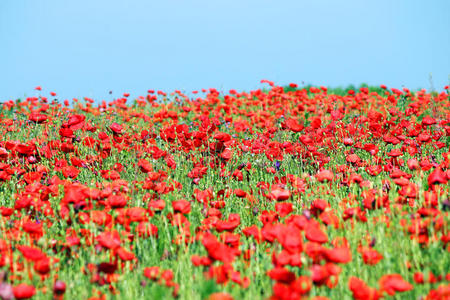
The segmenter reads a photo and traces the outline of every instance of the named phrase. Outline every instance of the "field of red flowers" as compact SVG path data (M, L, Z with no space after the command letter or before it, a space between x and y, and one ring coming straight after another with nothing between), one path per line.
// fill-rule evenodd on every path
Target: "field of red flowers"
M112 102L99 104L88 98L59 103L57 95L37 88L36 96L4 103L1 111L0 144L0 299L208 299L212 300L247 299L450 299L450 194L450 100L448 86L442 92L434 92L364 87L339 95L323 87L298 88L294 83L285 88L264 80L265 88L249 92L230 91L226 95L212 89L195 92L189 97L179 91L170 94L149 90L147 95L132 100L127 93Z

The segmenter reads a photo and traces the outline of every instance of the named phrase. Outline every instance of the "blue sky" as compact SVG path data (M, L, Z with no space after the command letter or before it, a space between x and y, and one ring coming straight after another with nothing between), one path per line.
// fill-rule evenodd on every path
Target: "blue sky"
M450 67L450 1L395 0L361 1L311 0L307 1L199 0L130 1L98 0L69 1L49 0L1 0L0 5L0 101L36 94L34 87L41 84L44 93L56 91L61 99L86 96L106 101L127 91L133 96L145 94L148 89L171 91L178 89L188 91L213 87L225 92L230 89L247 90L259 88L261 79L270 79L281 85L293 82L332 86L366 83L399 88L405 86L412 89L430 88L430 73L435 89L440 90L449 83Z

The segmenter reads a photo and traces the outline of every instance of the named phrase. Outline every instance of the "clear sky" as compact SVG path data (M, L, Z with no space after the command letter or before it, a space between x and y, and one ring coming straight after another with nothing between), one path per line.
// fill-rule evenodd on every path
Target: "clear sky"
M450 1L398 0L354 0L348 1L326 0L270 0L145 0L81 0L73 1L51 0L0 0L0 101L36 94L34 87L41 84L44 94L54 90L62 99L87 96L97 100L106 99L128 92L133 96L145 94L148 89L171 91L178 89L188 92L197 89L214 87L224 92L230 89L247 90L259 88L261 79L274 80L277 84L300 83L333 86L364 83L400 88L404 86L413 89L423 88L430 89L430 73L435 90L440 90L449 83L450 67Z

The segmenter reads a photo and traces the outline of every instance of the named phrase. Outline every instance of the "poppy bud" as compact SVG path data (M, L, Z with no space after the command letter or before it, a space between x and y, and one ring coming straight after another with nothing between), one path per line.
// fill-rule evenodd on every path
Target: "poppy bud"
M54 284L53 290L54 294L60 295L64 294L66 290L66 286L65 282L61 281L62 280L57 280Z
M443 201L442 204L442 210L445 211L449 211L450 209L450 199L447 199Z

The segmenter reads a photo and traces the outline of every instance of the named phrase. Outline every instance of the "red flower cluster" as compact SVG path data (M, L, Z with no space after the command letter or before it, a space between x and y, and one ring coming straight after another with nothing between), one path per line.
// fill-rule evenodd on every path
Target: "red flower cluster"
M449 299L450 233L449 229L450 131L450 99L448 91L433 92L363 87L340 95L324 87L299 88L297 84L282 87L263 79L269 88L246 92L231 91L223 96L215 88L193 93L194 99L179 91L169 94L152 90L131 102L127 93L111 102L97 104L89 97L62 105L43 96L5 102L0 117L0 299L52 298L57 299L105 299L112 295L141 298L163 298L172 297L214 299L266 298L271 299L324 299L331 298L378 299L400 294L404 298Z

